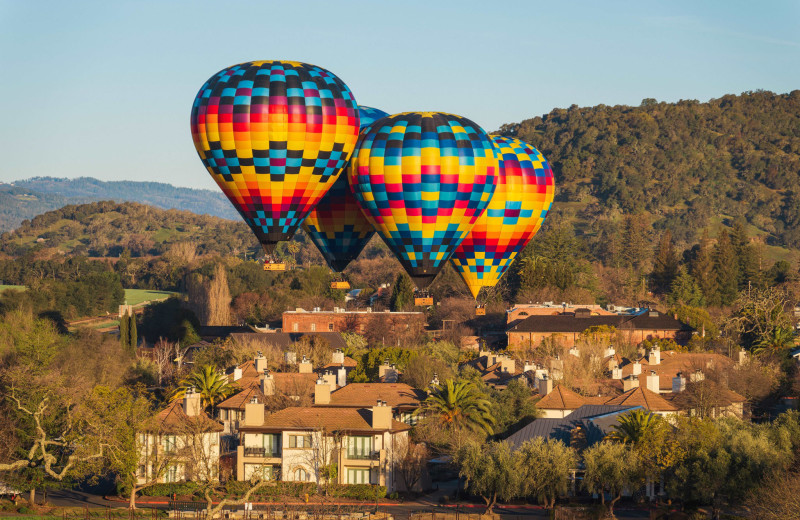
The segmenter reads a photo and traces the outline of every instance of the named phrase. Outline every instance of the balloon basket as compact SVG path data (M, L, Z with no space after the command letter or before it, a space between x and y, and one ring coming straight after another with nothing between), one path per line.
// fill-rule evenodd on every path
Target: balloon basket
M475 311L475 315L478 316L485 316L486 314L486 308L482 306L478 306Z
M286 264L284 263L265 263L263 267L264 271L285 271L286 269Z
M333 281L330 285L331 289L338 289L343 290L350 289L351 286L350 286L349 282L345 281Z
M425 291L416 291L415 294L415 306L432 306L434 303L433 298L430 294Z

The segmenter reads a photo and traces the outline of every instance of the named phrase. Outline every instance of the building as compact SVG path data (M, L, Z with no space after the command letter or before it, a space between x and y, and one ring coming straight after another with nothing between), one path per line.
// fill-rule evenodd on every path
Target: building
M237 450L237 480L248 480L256 471L265 477L287 481L312 482L322 483L324 468L336 463L338 469L335 482L341 484L370 484L386 486L389 492L397 491L401 480L395 471L394 454L407 439L410 426L392 419L392 408L381 401L370 407L291 407L266 416L263 403L247 403L243 423L240 427L241 442Z
M662 339L671 339L680 344L687 342L694 329L670 316L648 309L632 314L594 315L590 309L576 309L575 312L552 315L532 315L517 323L512 325L507 329L508 345L509 349L536 348L545 339L552 338L556 339L565 346L570 347L577 345L582 338L582 333L589 328L598 326L613 327L622 334L627 342L637 344L645 340Z
M339 332L352 332L363 333L377 324L391 332L396 332L409 330L421 331L427 322L424 313L418 312L373 312L369 309L361 311L348 311L337 307L332 311L324 311L317 309L309 311L299 308L294 311L283 312L282 332L288 333Z
M393 419L413 426L417 422L414 414L428 394L403 383L351 383L332 392L319 382L316 386L314 406L327 407L347 408L352 407L367 408L378 399L391 408Z
M460 368L468 366L478 371L483 382L489 386L500 390L505 389L512 380L522 377L523 370L518 370L516 361L507 354L496 353L489 351L479 351L479 355L475 358L460 364Z
M200 395L189 389L182 400L177 400L142 425L138 438L140 452L138 474L138 484L143 484L154 481L161 483L166 483L195 480L215 480L219 479L220 436L223 430L223 425L213 420L203 411Z
M541 304L515 304L514 307L507 311L507 324L509 327L518 323L530 316L552 316L564 313L574 313L578 309L588 310L592 316L609 316L616 313L606 309L599 305L576 305L564 303L560 304L556 304L553 302L545 302Z

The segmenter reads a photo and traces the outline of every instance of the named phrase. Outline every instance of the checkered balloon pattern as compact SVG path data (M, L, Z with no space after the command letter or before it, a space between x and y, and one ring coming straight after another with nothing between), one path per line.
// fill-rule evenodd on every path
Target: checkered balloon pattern
M517 139L497 136L490 137L500 151L500 173L496 190L486 210L477 220L470 232L455 251L450 261L476 298L481 287L490 287L495 285L506 271L517 255L530 241L540 228L552 204L554 197L554 176L549 163L538 150Z
M467 234L489 201L495 188L499 165L495 146L482 128L466 118L437 112L413 112L389 116L375 122L362 133L347 172L351 188L364 213L402 264L419 288L426 288Z
M303 228L320 251L330 268L338 272L343 271L349 263L357 257L375 233L373 226L363 214L351 191L346 175L341 175L304 221ZM375 108L359 106L360 124L362 131L376 120L388 115L387 113Z
M357 140L359 128L359 117L356 102L348 87L335 74L316 66L292 61L255 61L232 66L219 72L205 83L195 98L191 115L191 130L196 149L208 171L254 232L267 253L271 253L277 242L290 239L309 212L333 184L349 160Z

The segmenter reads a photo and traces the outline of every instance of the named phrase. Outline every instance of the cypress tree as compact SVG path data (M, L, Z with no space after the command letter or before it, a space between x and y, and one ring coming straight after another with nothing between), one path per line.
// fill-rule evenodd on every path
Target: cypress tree
M135 313L131 313L129 317L129 348L134 354L138 345L138 335L136 317Z
M757 285L761 282L759 259L757 250L750 241L746 228L746 222L744 218L740 217L734 220L730 236L732 245L736 254L738 267L738 277L737 281L739 290L746 289L749 283Z
M127 308L124 313L120 319L119 328L119 336L120 342L124 350L130 350L130 330L129 332L130 323Z
M678 273L679 262L677 253L673 244L671 232L667 229L662 235L657 250L651 275L652 284L655 291L659 293L665 293L669 290L672 283Z
M714 252L714 271L716 276L719 295L719 303L723 305L729 305L736 299L738 292L739 268L735 250L733 245L727 232L723 229L720 233L718 239Z

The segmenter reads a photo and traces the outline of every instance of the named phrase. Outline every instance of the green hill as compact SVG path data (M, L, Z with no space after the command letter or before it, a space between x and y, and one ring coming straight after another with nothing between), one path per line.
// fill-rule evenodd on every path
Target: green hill
M217 190L205 190L176 187L165 183L124 181L107 182L87 177L72 179L45 177L36 177L31 179L16 181L12 184L0 184L0 232L12 230L18 226L22 221L51 210L57 209L69 204L79 204L102 200L131 201L166 209L179 209L235 220L239 220L239 215L221 192Z
M726 96L703 103L691 99L669 104L646 98L639 107L602 105L584 108L555 109L546 115L502 126L499 133L520 138L534 145L550 160L556 176L557 188L553 220L565 219L573 222L579 230L593 236L602 222L618 220L620 214L642 214L657 232L668 228L681 245L689 245L698 241L703 229L715 230L721 222L744 216L751 226L750 234L761 236L766 244L783 248L800 249L800 89L787 94L776 94L761 91Z

